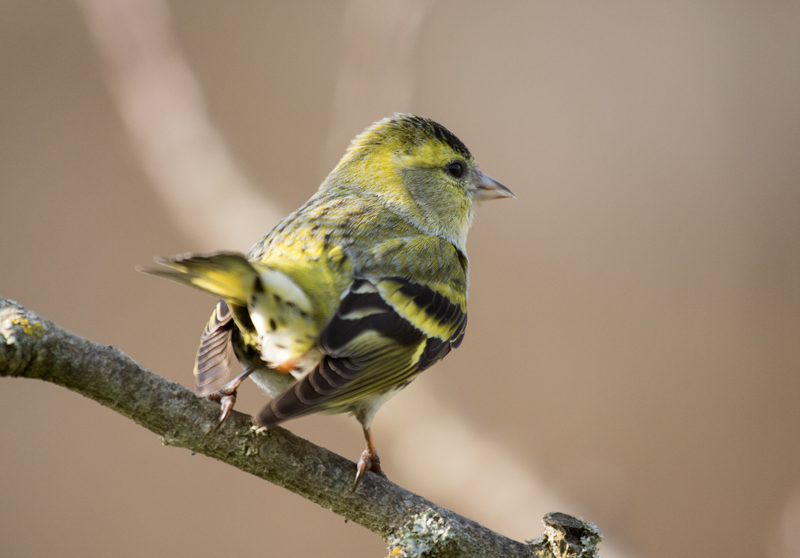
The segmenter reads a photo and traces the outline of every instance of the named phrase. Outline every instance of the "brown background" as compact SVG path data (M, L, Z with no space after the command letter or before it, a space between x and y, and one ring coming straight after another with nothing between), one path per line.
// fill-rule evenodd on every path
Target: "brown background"
M385 107L365 121L346 122L353 136L373 120L401 109L427 115L445 124L471 148L485 172L512 188L518 198L481 207L471 234L470 326L464 346L419 380L461 413L471 429L509 448L529 469L575 505L566 511L595 521L613 542L636 556L800 556L788 536L800 532L800 6L797 2L440 2L431 5L411 58L415 84L409 106ZM172 380L191 386L192 355L213 302L205 296L136 274L133 267L157 256L204 249L172 224L132 152L80 13L71 2L4 1L0 6L0 293L97 342L116 345L141 363ZM381 556L386 547L376 536L298 497L201 456L160 445L156 437L103 407L50 384L8 379L0 381L0 550L2 556ZM342 41L343 2L218 2L170 1L175 32L207 97L211 116L247 173L288 210L306 200L347 145L325 152ZM362 449L356 422L344 417L313 417L288 424L290 429L351 458ZM389 404L413 415L416 383ZM248 384L238 409L253 412L264 400ZM527 533L506 533L519 538L539 534L535 523ZM381 414L373 425L380 441ZM458 501L438 501L458 511Z

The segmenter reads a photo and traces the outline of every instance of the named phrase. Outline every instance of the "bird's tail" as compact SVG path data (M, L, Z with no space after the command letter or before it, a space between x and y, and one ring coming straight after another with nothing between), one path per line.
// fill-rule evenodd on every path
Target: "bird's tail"
M217 252L205 254L188 254L171 258L160 258L155 260L169 269L137 268L141 272L169 279L176 282L191 286L212 294L234 305L247 306L248 299L259 276L258 272L243 254L231 252Z

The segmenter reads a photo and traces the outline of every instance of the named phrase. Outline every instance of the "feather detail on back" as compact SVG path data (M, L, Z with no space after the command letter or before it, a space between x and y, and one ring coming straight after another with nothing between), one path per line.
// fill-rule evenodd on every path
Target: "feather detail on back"
M324 356L317 367L298 381L284 393L273 400L256 415L256 422L263 426L273 426L289 419L320 411L336 412L347 411L371 417L385 398L379 395L402 389L420 372L445 356L449 351L453 340L460 340L466 323L465 312L457 313L444 298L431 297L418 312L444 315L451 310L459 326L451 337L444 339L430 337L415 324L399 313L384 299L378 287L370 280L356 279L343 299L334 316L318 337L318 345ZM397 278L391 278L398 288L428 293L431 289Z

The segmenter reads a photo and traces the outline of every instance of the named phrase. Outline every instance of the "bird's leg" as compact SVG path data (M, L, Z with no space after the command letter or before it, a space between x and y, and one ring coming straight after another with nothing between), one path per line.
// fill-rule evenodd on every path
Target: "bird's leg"
M369 427L363 427L367 448L363 451L357 464L357 471L352 491L355 491L365 471L369 470L386 478L386 476L381 469L379 456L372 439L371 430Z
M221 407L221 414L218 424L221 424L227 417L233 408L236 401L237 390L240 385L252 372L254 368L248 368L236 377L206 397L210 400L219 403Z

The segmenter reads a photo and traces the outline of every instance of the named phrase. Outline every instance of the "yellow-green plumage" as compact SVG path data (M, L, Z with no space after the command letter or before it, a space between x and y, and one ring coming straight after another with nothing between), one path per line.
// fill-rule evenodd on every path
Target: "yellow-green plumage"
M199 395L231 394L239 382L226 389L233 353L256 382L274 399L254 417L258 425L269 426L313 412L351 412L363 423L368 443L367 465L359 467L359 477L366 466L379 471L369 432L371 418L384 401L460 343L466 328L468 268L465 246L475 201L511 196L509 191L480 172L468 149L452 134L434 121L411 115L397 115L374 124L354 140L344 157L310 200L279 223L245 255L228 253L181 257L163 261L170 269L150 272L208 291L222 299L204 332L195 369Z

